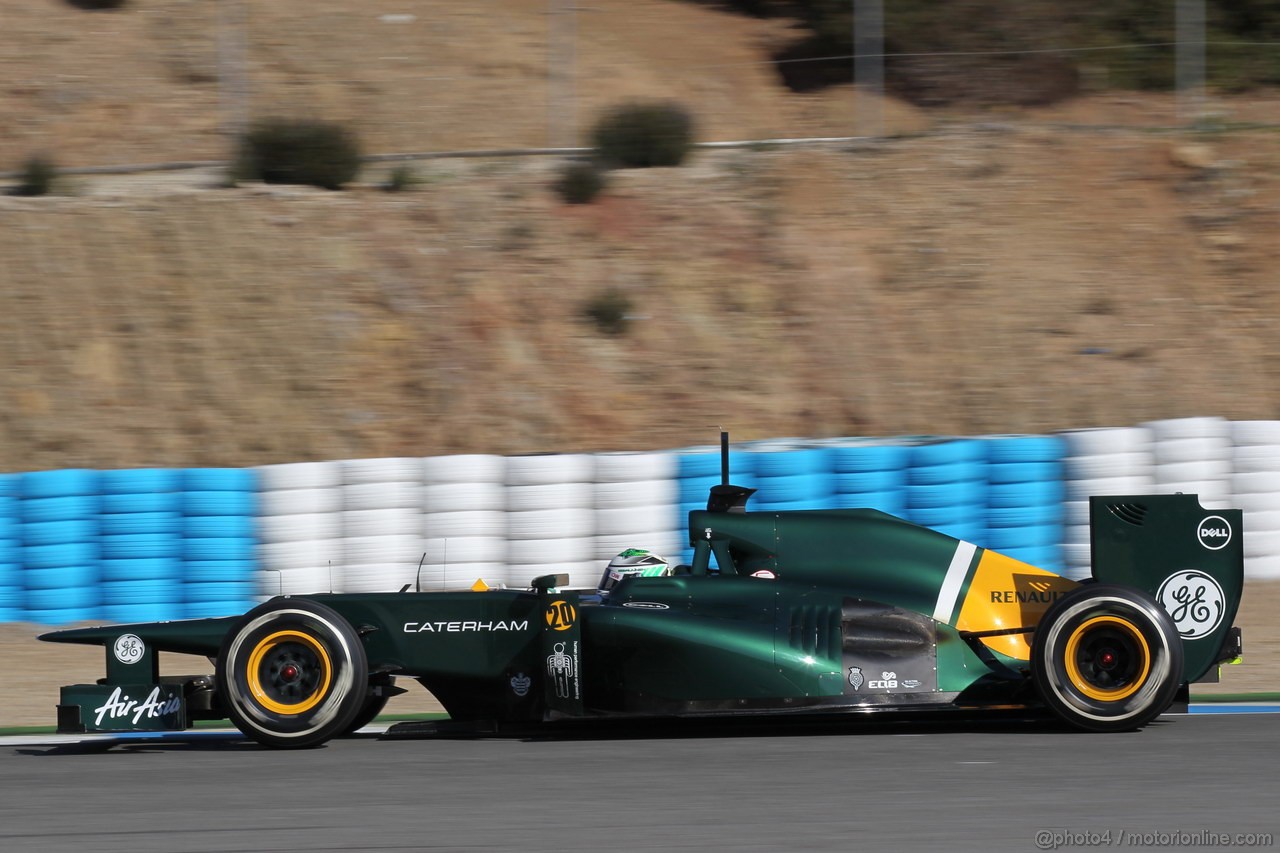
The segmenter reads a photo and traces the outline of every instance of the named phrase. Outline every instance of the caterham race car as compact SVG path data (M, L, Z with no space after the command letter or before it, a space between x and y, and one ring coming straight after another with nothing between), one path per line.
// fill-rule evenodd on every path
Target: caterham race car
M611 589L566 590L566 575L541 576L530 589L281 595L237 617L71 629L44 634L42 640L105 646L106 679L62 688L57 714L60 733L183 730L195 719L229 719L248 737L270 747L308 747L354 731L375 718L402 679L415 679L437 697L455 723L494 728L581 719L865 713L919 710L1018 708L1050 713L1079 730L1114 731L1140 728L1187 695L1188 682L1216 679L1219 665L1241 654L1241 632L1232 626L1243 588L1242 512L1204 509L1193 494L1091 497L1092 578L1075 581L873 509L747 512L751 489L728 485L726 449L721 484L712 488L707 509L688 514L693 561L661 576L619 575ZM157 653L188 653L217 661L214 675L160 678Z

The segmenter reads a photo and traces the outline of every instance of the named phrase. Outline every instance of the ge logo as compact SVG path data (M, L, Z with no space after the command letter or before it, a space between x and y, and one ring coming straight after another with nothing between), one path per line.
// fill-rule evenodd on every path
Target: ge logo
M141 660L145 652L145 644L138 636L131 634L125 634L117 638L114 645L114 654L121 663L132 664Z
M1197 527L1197 538L1202 546L1210 550L1221 550L1231 541L1232 529L1226 520L1218 516L1212 516L1205 518Z
M1206 573L1196 570L1183 570L1172 575L1164 581L1159 589L1157 597L1163 607L1170 613L1181 636L1189 640L1201 638L1212 634L1221 622L1224 614L1225 595L1216 580Z
M545 618L547 625L557 631L562 631L570 629L576 620L576 609L569 603L561 600L550 603L545 613Z

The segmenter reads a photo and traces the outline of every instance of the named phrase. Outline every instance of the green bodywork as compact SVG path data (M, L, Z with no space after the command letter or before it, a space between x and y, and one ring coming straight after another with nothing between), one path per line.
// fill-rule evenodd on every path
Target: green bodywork
M994 654L954 626L955 608L941 604L949 575L966 578L955 594L962 596L984 550L871 509L768 513L696 511L690 514L690 541L696 546L694 562L670 577L626 577L609 595L553 589L306 595L341 614L362 638L370 672L419 679L457 720L539 720L578 716L761 713L1034 702L1021 662ZM1151 504L1147 529L1094 511L1095 575L1155 592L1171 568L1199 568L1220 579L1230 610L1217 633L1188 644L1189 681L1212 667L1240 597L1239 511L1204 511L1192 496L1106 498ZM64 630L41 637L48 641L105 645L109 664L117 637L134 634L148 649L215 657L239 617ZM1183 539L1210 513L1235 526L1235 543L1217 551L1184 547ZM63 703L99 701L103 693L67 691ZM100 692L133 677L115 667Z

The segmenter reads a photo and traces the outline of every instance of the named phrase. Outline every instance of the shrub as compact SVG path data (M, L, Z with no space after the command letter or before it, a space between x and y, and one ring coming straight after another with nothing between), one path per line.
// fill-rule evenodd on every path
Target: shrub
M310 120L273 119L259 123L242 138L233 171L233 180L259 180L269 183L302 184L337 190L357 175L360 164L360 150L355 136L342 126L329 122Z
M121 8L126 4L126 0L68 0L69 4L77 8L85 10L108 10Z
M604 174L594 163L579 161L568 164L563 170L555 185L556 190L566 203L573 204L583 204L591 202L604 189L606 182Z
M677 166L685 159L693 143L693 123L689 113L677 104L652 102L626 105L616 108L602 117L593 128L593 143L599 157L606 163L627 167Z
M612 336L621 336L628 330L632 308L631 300L617 288L609 288L588 301L583 310L584 316L593 321L600 332Z
M399 164L391 171L382 187L386 192L400 192L408 190L420 181L412 167L407 164Z
M24 196L41 196L49 194L52 190L57 170L47 158L37 155L29 158L24 164L20 174L20 182L13 190L13 195Z

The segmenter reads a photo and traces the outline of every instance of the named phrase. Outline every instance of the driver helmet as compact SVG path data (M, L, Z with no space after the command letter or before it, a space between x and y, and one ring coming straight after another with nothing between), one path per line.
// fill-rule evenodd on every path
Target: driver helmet
M671 576L673 570L668 560L645 549L629 548L621 552L610 561L601 579L598 589L601 594L608 594L610 590L626 577L630 576L651 577Z

